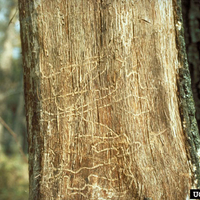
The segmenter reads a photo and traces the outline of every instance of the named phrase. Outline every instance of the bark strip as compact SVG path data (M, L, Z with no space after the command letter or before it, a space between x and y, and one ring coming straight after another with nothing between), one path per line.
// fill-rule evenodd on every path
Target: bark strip
M189 158L187 159L191 160L191 169L193 173L193 183L192 188L200 188L200 168L199 164L200 160L200 141L199 132L195 116L195 111L196 113L193 97L191 86L191 81L186 52L184 36L184 32L182 14L181 0L176 0L178 1L174 1L175 20L176 32L176 41L178 52L179 68L177 72L177 79L179 99L179 107L183 130L186 136L187 140L187 144L186 146Z

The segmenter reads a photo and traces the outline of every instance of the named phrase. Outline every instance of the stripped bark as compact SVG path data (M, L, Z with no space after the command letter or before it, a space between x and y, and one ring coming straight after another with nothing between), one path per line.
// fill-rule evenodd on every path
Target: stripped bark
M24 69L24 79L27 122L29 138L29 157L30 199L142 199L146 198L159 199L187 199L190 187L196 187L191 161L188 140L184 127L183 115L179 111L181 98L179 72L183 65L180 59L177 31L181 26L177 17L177 6L173 1L147 0L142 1L84 0L57 0L53 1L41 0L34 1L28 0L19 0L20 19Z

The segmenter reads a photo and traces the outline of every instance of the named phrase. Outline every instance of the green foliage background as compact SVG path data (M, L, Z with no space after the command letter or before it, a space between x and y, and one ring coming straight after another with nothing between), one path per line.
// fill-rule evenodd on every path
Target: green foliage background
M1 152L0 172L0 177L1 175L0 182L0 199L3 200L27 200L28 198L28 164L25 164L20 155L11 156L7 156Z
M0 0L0 116L15 133L18 141L18 142L27 158L27 139L24 107L23 88L23 70L22 65L20 39L17 0ZM24 161L14 138L1 122L0 125L0 200L28 200L28 163Z

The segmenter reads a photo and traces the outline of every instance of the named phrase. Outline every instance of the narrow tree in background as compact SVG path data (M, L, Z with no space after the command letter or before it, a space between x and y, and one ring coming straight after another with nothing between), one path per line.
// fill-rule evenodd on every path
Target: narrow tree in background
M199 129L200 129L200 11L200 1L194 0L182 0L183 10L183 19L184 23L186 48L188 56L188 61L191 74L192 84L192 88L196 109L196 117Z
M24 80L28 133L29 155L30 199L141 199L145 198L160 199L186 199L189 193L189 189L199 187L199 159L196 153L199 149L199 137L194 114L194 107L184 46L180 5L180 1L162 1L158 0L144 1L129 0L125 1L75 0L34 1L28 0L19 0L22 46L24 69Z

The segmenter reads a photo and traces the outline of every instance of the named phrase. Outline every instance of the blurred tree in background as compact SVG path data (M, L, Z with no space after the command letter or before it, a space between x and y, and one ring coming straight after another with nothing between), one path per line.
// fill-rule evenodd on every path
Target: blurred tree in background
M200 1L198 0L182 0L182 5L185 34L185 39L187 54L188 56L188 60L190 71L192 83L192 88L196 109L196 117L199 129L200 131Z
M17 0L0 0L0 119L1 117L0 126L0 198L1 200L16 199L14 200L23 199L28 199L28 166L20 154L19 143L24 153L27 154L27 140L25 123L24 108L23 83L22 76L21 51L19 31L20 27L19 26ZM7 129L5 123L3 123L2 118L10 128L13 130L17 137L15 139ZM15 143L17 138L19 144Z

